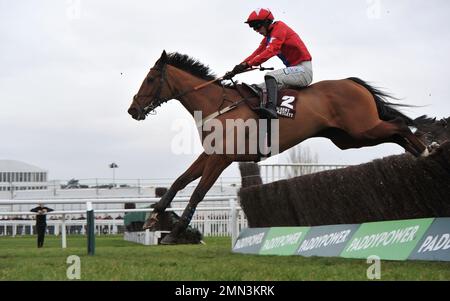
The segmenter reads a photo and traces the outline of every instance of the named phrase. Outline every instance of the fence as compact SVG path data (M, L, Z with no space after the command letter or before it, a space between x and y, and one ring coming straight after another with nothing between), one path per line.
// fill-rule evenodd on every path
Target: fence
M293 163L279 164L281 163L273 164L263 164L259 164L261 171L261 175L264 183L267 183L290 178L323 171L327 170L331 170L343 168L350 166L351 165L337 164L327 164L305 163Z
M74 197L81 194L83 198L98 197L122 197L127 196L144 197L148 195L153 195L153 190L157 187L168 187L173 183L174 179L165 178L155 179L128 179L92 178L90 179L52 180L41 183L44 187L39 190L34 190L27 189L25 182L0 182L0 198L21 199L37 197L48 198L57 198ZM321 164L299 163L272 164L260 163L262 177L265 183L326 170L341 168L348 166L340 164ZM241 181L240 177L220 177L210 190L211 193L218 194L232 194L236 193ZM187 185L185 189L181 190L177 195L188 195L197 186L199 179Z
M153 196L153 190L157 187L169 187L173 184L174 179L165 178L155 179L119 179L97 178L91 179L53 180L45 182L40 182L41 186L39 189L33 187L33 182L0 182L0 197L11 199L19 199L24 197L28 198L32 198L31 194L43 196L64 198L62 197L73 196L75 191L82 193L84 198L95 197L101 197L109 194L111 197L130 196L143 197L151 193ZM211 187L210 191L217 194L229 194L234 193L240 182L240 178L228 177L219 177L215 184ZM188 185L177 194L179 195L189 194L197 185L200 180L196 180Z
M0 236L12 236L14 237L18 235L32 235L36 232L34 220L0 220ZM97 235L106 234L119 234L124 232L123 220L96 220L95 231ZM64 221L67 234L79 234L83 235L86 234L86 220L66 220ZM49 220L47 223L47 234L52 235L60 235L61 233L62 220Z
M247 226L247 222L244 214L240 207L237 206L237 196L217 196L215 197L206 197L203 201L224 201L229 203L228 207L220 206L199 206L191 222L191 226L197 228L206 236L231 236L233 244L241 230ZM65 218L69 215L80 214L85 214L87 210L64 210L50 212L46 215L55 216L61 216L61 220L50 220L47 222L48 226L48 231L52 234L59 235L61 232L62 242L62 247L65 248L67 244L66 239L66 233L71 233L73 226L79 234L85 234L87 230L86 227L86 220L69 220ZM85 204L89 202L96 203L153 203L159 200L159 198L142 198L108 199L71 199L49 200L44 201L40 200L0 200L0 205L36 204L42 202L46 204ZM33 220L0 220L0 235L22 235L34 233ZM101 220L95 219L95 232L98 234L119 233L123 224L123 220ZM154 210L150 208L141 208L137 209L107 209L95 210L95 213L144 212L149 212ZM36 213L28 212L0 212L0 216L17 216L36 215ZM190 199L187 197L174 198L174 203L185 203ZM183 211L185 206L176 208L169 208L165 211Z
M190 226L199 230L205 236L227 236L231 235L229 224L230 220L229 210L217 210L201 211L201 207L199 211L193 216ZM0 236L32 235L36 233L34 220L4 220L0 219ZM107 220L95 219L96 226L95 231L96 235L115 234L122 234L125 230L123 219L117 219ZM67 234L75 234L86 235L86 219L80 220L73 220L67 219L64 221ZM61 235L62 219L57 220L47 220L47 234L52 235ZM237 229L238 233L243 229L247 227L247 221L242 209L237 212ZM22 212L17 214L24 215Z

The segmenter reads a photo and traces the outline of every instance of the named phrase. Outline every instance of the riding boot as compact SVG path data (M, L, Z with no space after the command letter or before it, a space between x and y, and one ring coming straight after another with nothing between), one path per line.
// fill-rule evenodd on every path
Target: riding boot
M278 86L277 82L275 78L271 76L265 76L265 80L267 92L268 100L266 107L267 108L261 108L261 112L269 119L278 119L276 108L277 104L278 90Z

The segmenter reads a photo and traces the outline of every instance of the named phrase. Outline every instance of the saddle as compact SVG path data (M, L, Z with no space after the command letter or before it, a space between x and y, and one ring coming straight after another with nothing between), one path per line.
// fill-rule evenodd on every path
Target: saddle
M247 99L246 103L261 119L265 119L267 117L262 113L261 109L264 108L267 102L267 93L257 85L250 85L243 82L240 86L246 93L244 93ZM296 114L295 106L297 99L298 90L290 88L278 90L277 113L279 117L288 118L295 118L295 112Z

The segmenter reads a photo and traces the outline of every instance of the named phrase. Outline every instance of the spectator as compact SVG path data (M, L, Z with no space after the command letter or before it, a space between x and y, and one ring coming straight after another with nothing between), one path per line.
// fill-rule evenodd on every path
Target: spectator
M37 205L39 206L32 209L31 208L31 212L35 212L38 213L36 217L36 229L38 237L37 238L37 244L38 248L44 247L43 246L46 229L46 214L49 212L54 211L53 209L46 207L41 203Z

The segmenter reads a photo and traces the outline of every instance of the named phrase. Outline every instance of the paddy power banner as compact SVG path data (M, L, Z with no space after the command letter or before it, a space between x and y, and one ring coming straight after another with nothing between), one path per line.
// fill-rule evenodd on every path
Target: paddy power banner
M382 222L378 222L362 224L358 230L354 235L341 254L341 257L352 258L367 258L372 255L376 255L382 259L403 260L407 259L418 242L422 237L433 221L433 219L420 219L416 220L409 220Z
M278 228L271 228L268 233L259 251L259 254L272 255L293 255L296 251L299 244L302 240L309 229L309 227L282 227Z
M270 228L248 228L241 231L240 235L233 248L234 251L239 253L258 254L265 237L268 232L269 232Z
M409 257L409 259L416 260L450 261L450 218L439 218L435 220L426 233L418 243Z
M238 253L269 255L290 255L359 258L365 258L374 255L387 260L419 260L450 261L450 218L427 218L423 219L377 222L361 224L306 227L253 228L242 231L233 248L233 252Z
M359 227L359 225L347 225L325 226L319 226L311 228L304 240L300 244L297 250L297 255L308 256L336 257L340 255L345 246Z

